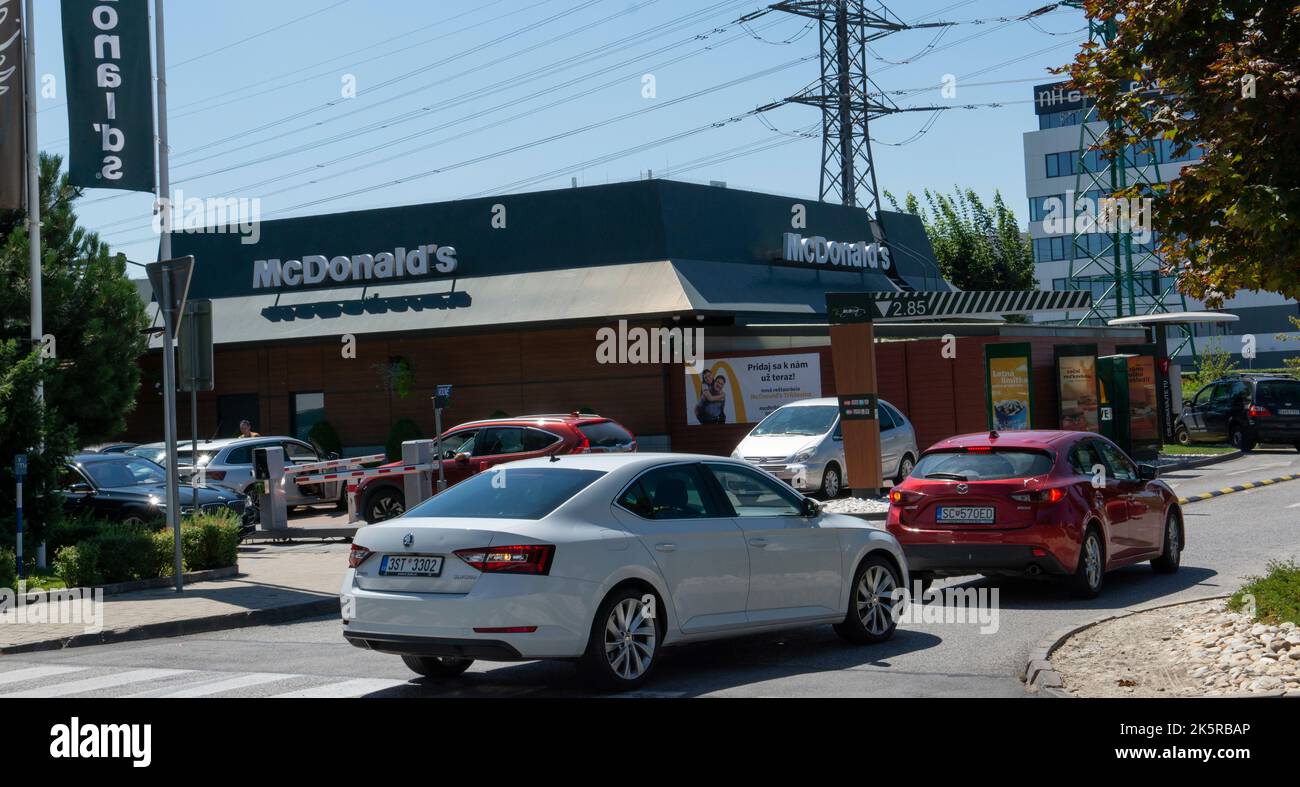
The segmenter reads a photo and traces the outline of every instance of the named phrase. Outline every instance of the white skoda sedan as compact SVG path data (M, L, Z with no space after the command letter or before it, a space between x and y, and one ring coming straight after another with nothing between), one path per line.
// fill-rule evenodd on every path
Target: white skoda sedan
M830 624L848 642L863 644L887 641L895 630L895 589L907 587L906 560L891 534L858 518L826 513L775 478L738 460L676 454L569 455L515 462L469 478L394 519L360 529L354 540L341 593L344 636L356 646L399 655L412 670L427 677L449 677L463 672L475 659L510 661L541 659L573 659L599 687L617 690L637 688L651 676L664 647L808 624Z

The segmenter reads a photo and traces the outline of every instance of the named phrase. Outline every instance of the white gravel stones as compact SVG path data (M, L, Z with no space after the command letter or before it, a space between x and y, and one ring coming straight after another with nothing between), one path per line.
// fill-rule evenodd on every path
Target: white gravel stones
M1250 620L1247 616L1226 611L1223 599L1175 606L1132 615L1095 626L1069 639L1052 657L1053 667L1061 674L1066 690L1080 696L1212 696L1283 691L1300 693L1300 632L1294 624L1269 625Z
M823 505L823 511L830 513L851 513L855 514L870 513L883 513L888 511L889 505L886 500L847 497L828 500Z

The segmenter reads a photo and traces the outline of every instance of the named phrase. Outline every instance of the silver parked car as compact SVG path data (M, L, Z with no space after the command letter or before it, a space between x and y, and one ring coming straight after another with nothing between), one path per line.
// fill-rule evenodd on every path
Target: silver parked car
M284 448L285 465L312 463L335 457L322 457L309 443L287 436L260 436L256 437L212 440L198 443L198 464L203 470L203 483L209 486L225 488L246 495L253 483L253 449L277 445ZM289 506L330 503L346 506L343 481L333 481L327 483L302 485L285 482L286 502ZM190 442L182 440L178 445L178 471L184 483L188 482L195 466Z
M797 401L779 408L768 415L738 445L732 456L750 463L786 481L799 491L819 493L828 499L838 496L844 488L844 451L837 399L829 397ZM913 426L897 409L885 400L880 400L879 415L883 475L898 484L909 475L919 454Z

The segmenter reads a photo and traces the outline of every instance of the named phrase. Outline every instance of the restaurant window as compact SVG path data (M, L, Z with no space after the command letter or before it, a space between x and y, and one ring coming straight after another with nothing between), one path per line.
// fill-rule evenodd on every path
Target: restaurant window
M291 395L291 432L294 437L306 441L309 433L313 426L324 419L325 415L324 392L300 392Z

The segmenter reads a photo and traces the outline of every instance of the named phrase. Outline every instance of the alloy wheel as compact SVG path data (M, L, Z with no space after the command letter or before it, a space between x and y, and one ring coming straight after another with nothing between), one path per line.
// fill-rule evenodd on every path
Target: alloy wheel
M1177 559L1181 548L1180 544L1179 533L1176 519L1172 514L1167 517L1166 530L1166 542L1168 546L1168 554Z
M374 520L379 521L394 518L404 513L404 504L394 496L388 495L382 495L374 503L371 510Z
M1085 542L1084 548L1085 574L1089 587L1094 588L1099 587L1102 569L1100 545L1095 535L1090 535Z
M643 675L652 663L657 645L657 633L654 619L644 616L644 604L638 598L624 598L611 609L605 628L604 639L606 657L613 672L624 680L634 680Z
M913 461L910 456L905 456L900 463L898 478L899 483L908 478L911 474L915 466Z
M855 601L858 616L869 633L878 636L887 632L892 624L895 600L892 593L898 586L893 576L883 565L872 565L864 571L857 585Z

